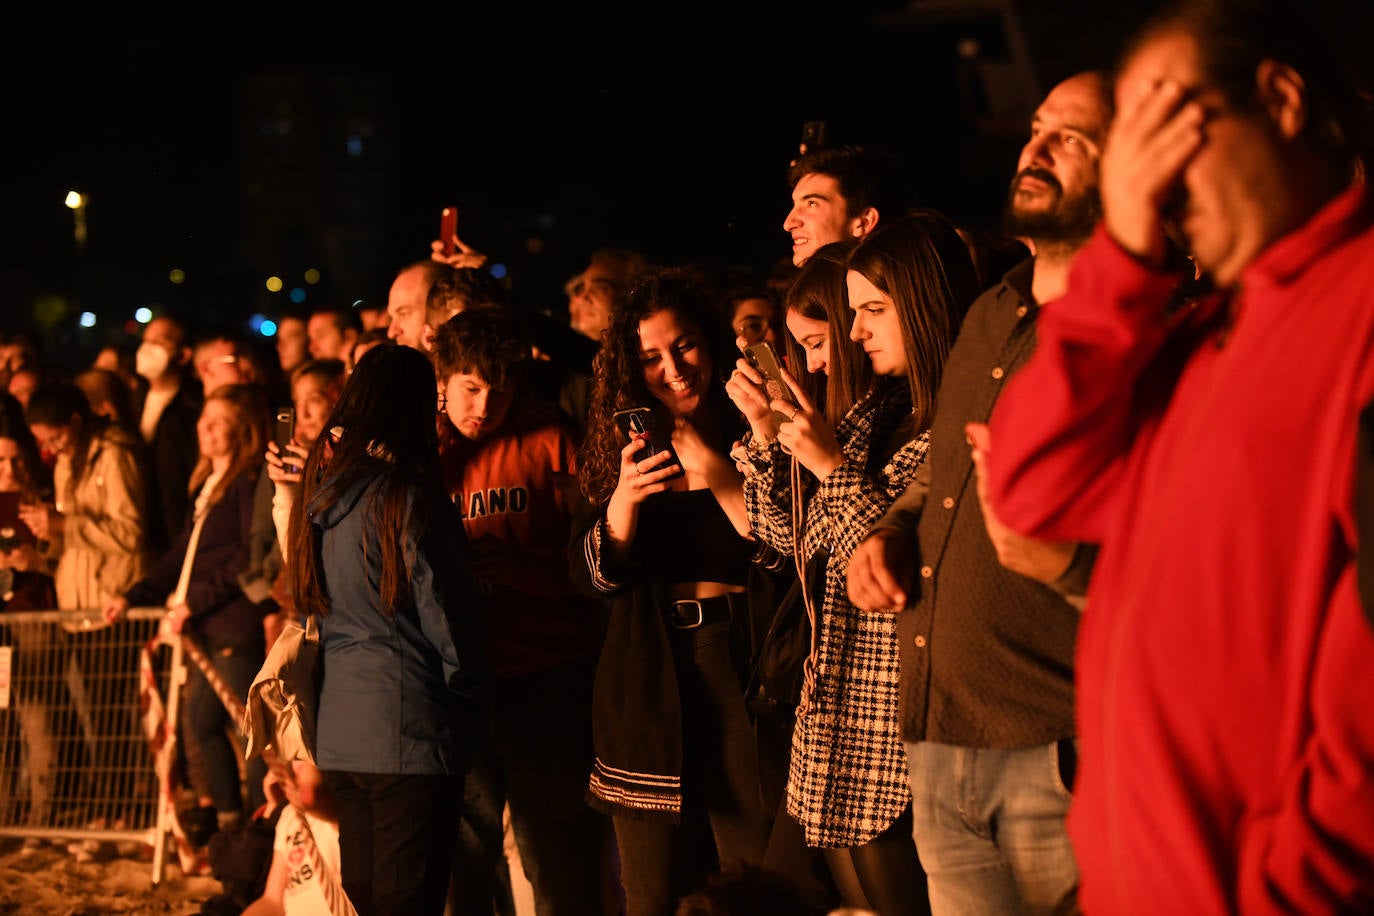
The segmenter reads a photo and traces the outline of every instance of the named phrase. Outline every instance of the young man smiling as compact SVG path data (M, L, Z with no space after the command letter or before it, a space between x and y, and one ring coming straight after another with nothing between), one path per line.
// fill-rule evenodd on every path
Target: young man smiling
M793 265L799 267L824 244L851 238L861 238L871 232L881 220L892 220L903 215L910 209L911 201L900 161L887 150L854 146L823 148L802 155L788 170L788 182L792 189L792 205L781 228L791 236Z

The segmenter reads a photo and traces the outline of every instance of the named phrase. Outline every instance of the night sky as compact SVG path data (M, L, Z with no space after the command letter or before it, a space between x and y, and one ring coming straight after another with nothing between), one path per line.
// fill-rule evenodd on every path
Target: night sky
M70 336L77 309L101 314L100 338L114 332L137 304L210 310L229 323L263 308L259 280L238 270L244 236L241 106L245 82L266 74L362 75L388 90L386 201L373 229L371 271L329 294L338 300L383 299L394 269L428 252L442 205L458 204L463 239L511 268L512 291L528 305L561 304L560 285L601 244L633 245L662 263L702 259L766 269L788 250L780 225L789 203L784 174L805 120L826 120L831 141L885 144L905 158L922 201L975 228L995 224L1023 135L978 132L972 106L956 74L959 40L973 37L987 55L999 53L1000 34L974 25L904 18L905 2L840 2L824 7L746 3L731 6L646 4L616 16L582 7L514 5L480 11L462 3L437 16L381 4L363 15L330 8L322 18L221 6L181 9L179 19L158 22L70 17L62 10L19 13L7 36L18 49L4 67L8 130L0 266L0 320L6 330L23 327L56 296L66 303L66 316L45 335L71 353L96 343L98 335ZM1080 21L1089 4L1042 2L1020 17L1031 46L1034 97L1072 70L1108 64L1117 36L1134 21L1127 4L1085 29ZM69 187L90 194L87 250L74 251L71 213L61 203ZM332 207L293 216L307 245L338 219ZM201 283L166 291L166 271L179 265Z

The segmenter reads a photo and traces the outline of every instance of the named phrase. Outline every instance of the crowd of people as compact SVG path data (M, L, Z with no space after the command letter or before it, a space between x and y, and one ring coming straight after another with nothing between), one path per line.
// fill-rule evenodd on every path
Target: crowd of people
M456 236L396 272L385 308L280 316L273 360L232 334L201 334L171 314L150 321L132 361L112 347L73 379L50 371L19 337L5 350L0 493L15 493L20 536L0 558L5 609L97 609L116 627L131 607L165 607L170 631L195 638L228 689L243 698L286 619L316 622L322 661L314 758L274 765L237 759L230 714L203 672L192 670L180 711L187 781L222 831L279 808L275 861L251 913L650 915L773 911L822 914L841 907L881 913L1353 912L1374 910L1374 682L1373 536L1374 281L1374 205L1365 182L1372 98L1283 0L1192 0L1160 9L1121 52L1117 71L1070 74L1041 99L1010 182L1001 234L972 233L911 197L900 161L870 146L808 148L790 165L786 266L755 270L599 248L566 287L565 311L526 308ZM55 752L45 721L28 715L31 778ZM271 406L293 411L289 436L273 437ZM755 349L763 343L782 355L778 373Z

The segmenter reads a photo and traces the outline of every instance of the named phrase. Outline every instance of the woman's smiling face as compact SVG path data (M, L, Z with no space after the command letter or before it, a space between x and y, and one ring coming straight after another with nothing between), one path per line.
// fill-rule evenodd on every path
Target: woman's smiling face
M6 437L0 437L0 492L12 492L19 491L25 482L21 450L19 444L16 440Z
M831 344L828 321L808 317L795 309L789 309L785 319L786 326L804 354L807 373L829 375L830 348Z
M644 318L639 324L640 360L645 382L651 394L668 408L675 417L691 416L701 403L711 383L713 367L704 336L696 325L681 318L675 310L663 309Z

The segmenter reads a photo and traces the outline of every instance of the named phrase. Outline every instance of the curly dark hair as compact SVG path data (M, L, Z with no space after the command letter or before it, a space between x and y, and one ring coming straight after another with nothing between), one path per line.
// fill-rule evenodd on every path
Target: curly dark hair
M618 479L621 448L625 445L613 416L617 409L635 406L651 406L663 411L646 385L640 357L640 323L654 313L669 310L701 332L711 364L711 384L698 409L710 412L699 429L708 438L713 432L719 440L710 443L724 453L728 450L742 420L724 389L724 382L739 355L734 345L733 332L716 307L718 295L699 268L691 265L653 269L639 277L624 300L614 308L593 366L594 382L586 433L579 455L579 480L583 493L597 505L607 500Z
M800 180L810 174L822 174L834 179L846 205L846 217L855 218L871 207L879 211L881 223L896 219L910 212L913 202L905 164L891 149L873 146L844 145L813 150L799 157L789 168L787 175L788 188L794 188Z
M499 391L515 388L526 376L531 358L531 346L518 319L505 309L477 308L461 312L444 322L435 332L431 353L439 383L444 384L456 373L471 373L477 375Z

